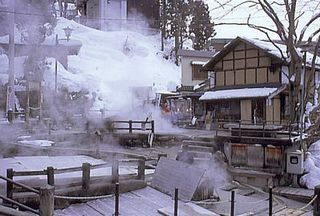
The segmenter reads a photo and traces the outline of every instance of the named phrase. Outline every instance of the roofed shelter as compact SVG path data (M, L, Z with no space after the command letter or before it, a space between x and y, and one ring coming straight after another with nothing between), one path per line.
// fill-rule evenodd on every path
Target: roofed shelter
M57 41L53 39L46 39L43 43L39 44L34 44L26 43L15 41L14 48L14 57L29 56L38 58L45 57L52 57L56 59L68 70L68 55L77 55L79 52L82 45L80 41L69 39L60 39ZM42 75L37 73L36 69L31 67L27 72L24 77L25 81L25 85L15 85L14 91L16 96L19 98L19 103L25 111L13 111L21 114L25 114L26 120L29 118L29 114L32 117L32 113L36 113L33 116L41 116L41 104L42 100L41 85L41 81L43 81ZM2 48L7 55L9 51L9 38L5 36L0 38L0 49ZM8 105L9 103L7 99L6 113L8 110ZM8 87L7 94L8 94L9 89Z
M289 83L288 72L289 59L286 55L286 46L278 43L276 48L273 43L254 39L250 39L242 37L237 37L211 58L203 67L204 70L212 73L213 79L212 88L203 95L199 100L205 101L207 110L214 111L216 118L231 121L236 121L240 120L247 123L253 123L282 124L289 120L290 111L289 106L288 89L287 87ZM313 82L318 82L316 75L308 73L308 68L306 76L312 76ZM311 53L307 53L307 67L310 66ZM320 62L318 58L318 67Z

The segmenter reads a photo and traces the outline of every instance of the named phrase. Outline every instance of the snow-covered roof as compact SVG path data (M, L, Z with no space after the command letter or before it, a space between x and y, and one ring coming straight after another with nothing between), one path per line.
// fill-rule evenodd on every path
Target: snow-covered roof
M241 42L243 42L254 46L258 49L260 49L284 62L284 63L288 63L290 62L290 58L287 53L287 49L286 45L277 43L273 43L269 41L263 41L258 39L254 39L245 37L238 37L232 41L225 46L222 50L214 55L209 62L208 62L203 66L206 68L211 67L216 63L228 53L236 46ZM306 54L306 58L307 66L311 66L313 55L312 53L307 52ZM320 57L316 57L316 67L320 69ZM301 49L297 47L297 51L301 53L301 58L303 54L303 53Z
M265 97L267 97L271 94L277 90L277 88L243 88L241 89L234 89L224 90L210 91L206 92L201 96L199 100L213 100L226 99L245 98Z

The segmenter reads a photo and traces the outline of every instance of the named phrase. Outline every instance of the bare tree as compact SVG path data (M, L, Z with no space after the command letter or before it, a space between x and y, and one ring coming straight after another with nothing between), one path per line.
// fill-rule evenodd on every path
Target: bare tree
M279 0L275 1L265 0L244 0L236 2L235 0L219 0L216 8L226 7L227 4L232 5L231 9L227 10L225 15L243 6L254 8L263 12L271 22L273 27L268 27L271 25L257 25L253 23L249 13L246 22L227 22L215 23L216 26L221 25L244 25L263 33L279 50L284 60L289 63L289 101L291 110L290 111L290 120L293 122L297 121L299 116L295 110L300 109L305 109L301 104L298 108L300 85L302 79L303 55L298 48L311 43L319 34L320 30L319 25L316 30L310 31L316 25L314 24L320 21L320 4L318 0L308 0L304 1L290 0ZM271 39L271 35L276 35L287 48L286 53L283 53ZM317 49L319 45L320 36L316 41L317 46L313 51L313 60L311 65L313 74L315 72ZM300 23L302 15L303 17L307 10L315 12L305 23ZM304 98L312 98L308 95L310 91L306 90L305 93ZM311 89L311 81L309 80L307 87ZM282 17L280 12L283 12Z

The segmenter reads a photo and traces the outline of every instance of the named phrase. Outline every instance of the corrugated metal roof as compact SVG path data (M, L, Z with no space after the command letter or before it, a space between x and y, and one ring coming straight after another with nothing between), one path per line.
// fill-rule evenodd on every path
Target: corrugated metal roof
M209 58L213 56L216 53L212 51L207 51L203 50L199 51L200 50L187 50L179 49L177 54L179 55L177 56L181 56L198 57L205 57Z

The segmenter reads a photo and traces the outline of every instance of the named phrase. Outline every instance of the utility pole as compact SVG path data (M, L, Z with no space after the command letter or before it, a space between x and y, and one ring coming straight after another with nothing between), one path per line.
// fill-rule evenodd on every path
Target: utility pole
M15 15L15 8L14 10L15 4L15 0L11 0L8 4L9 8L9 15L8 13L9 21L9 50L8 54L9 62L9 83L7 91L7 113L10 109L10 112L14 112L15 108L14 97L15 99L14 80L15 76L14 75L14 65L15 49L14 35Z
M177 55L179 47L179 42L180 44L179 40L180 32L179 34L180 28L180 21L179 23L180 19L180 14L178 15L179 10L177 10L177 3L176 1L178 0L174 0L174 18L175 26L176 28L174 33L175 41L175 62L177 66L179 64L178 59L178 55Z
M55 57L55 87L54 85L55 89L55 93L57 94L57 77L58 73L57 75L58 71L58 68L57 57ZM57 49L59 43L58 34L56 34L56 43L55 44Z
M162 24L161 29L161 51L164 51L164 43L165 33L167 20L166 19L166 1L168 0L162 0L162 6L161 10L162 8L161 15L161 23L162 21L161 26Z

